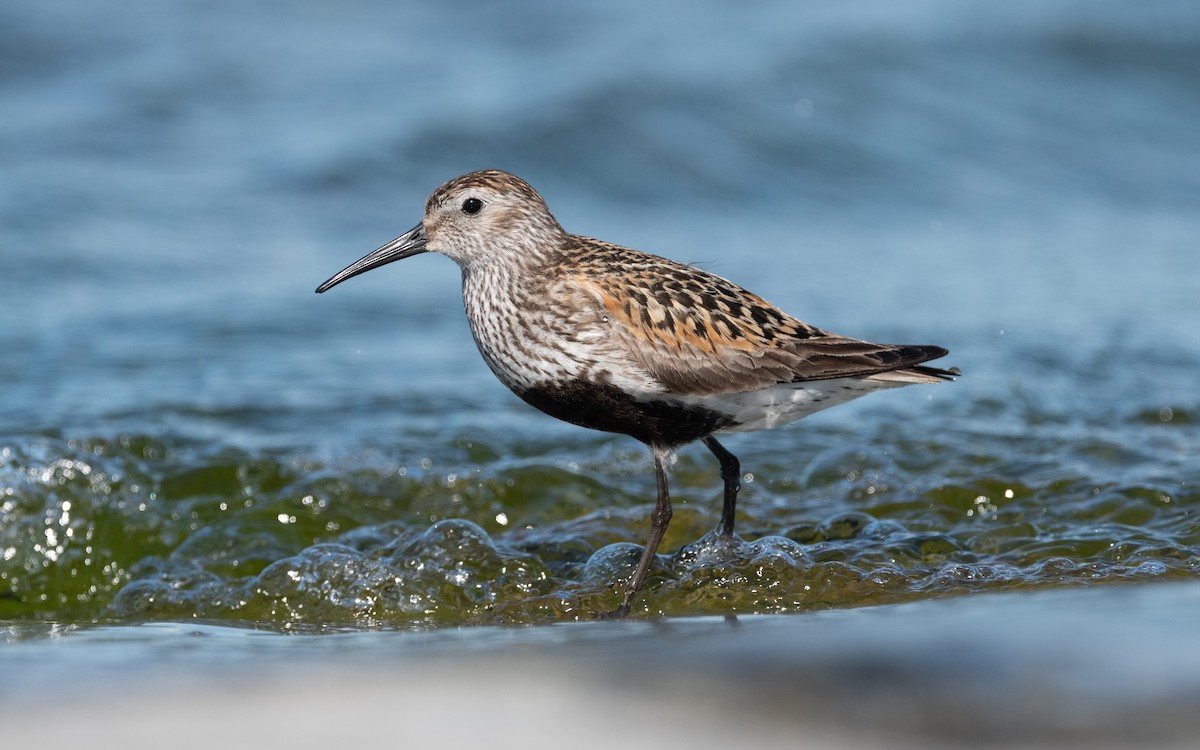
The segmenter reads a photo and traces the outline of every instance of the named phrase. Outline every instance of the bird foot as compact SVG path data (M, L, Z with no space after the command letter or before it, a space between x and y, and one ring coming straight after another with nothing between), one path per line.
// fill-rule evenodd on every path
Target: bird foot
M601 620L621 620L627 617L630 609L628 603L623 603L621 606L614 610L594 613L594 618Z
M739 536L724 533L720 528L707 533L699 539L681 548L675 558L676 562L689 566L700 566L729 560L745 542Z

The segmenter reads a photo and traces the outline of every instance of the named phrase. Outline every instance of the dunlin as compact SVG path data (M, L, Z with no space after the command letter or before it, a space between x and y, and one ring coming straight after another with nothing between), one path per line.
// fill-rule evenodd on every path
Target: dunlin
M720 277L686 264L564 231L534 188L513 174L495 170L474 172L448 181L429 196L423 219L411 230L340 271L316 289L319 294L352 277L385 264L425 252L447 255L461 267L464 308L479 351L496 376L523 400L550 415L583 427L628 435L648 445L653 455L658 489L649 538L616 614L624 616L642 585L672 515L664 461L672 450L699 439L717 457L724 484L724 505L717 533L727 542L732 539L740 477L740 461L713 437L716 433L769 429L879 389L951 379L952 372L920 365L948 353L938 346L875 344L830 333L801 322L761 298Z

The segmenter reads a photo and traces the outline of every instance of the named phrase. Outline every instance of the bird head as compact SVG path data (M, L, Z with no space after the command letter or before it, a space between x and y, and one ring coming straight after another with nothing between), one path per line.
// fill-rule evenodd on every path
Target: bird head
M538 263L554 250L566 235L538 193L520 177L498 170L477 171L451 180L434 191L427 201L423 220L412 229L353 263L320 285L315 291L321 293L352 277L389 263L426 252L435 252L449 257L467 271L499 264L511 268Z

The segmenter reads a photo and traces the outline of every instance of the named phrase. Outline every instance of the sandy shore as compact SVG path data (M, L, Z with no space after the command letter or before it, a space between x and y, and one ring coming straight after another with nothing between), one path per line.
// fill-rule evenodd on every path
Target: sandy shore
M800 615L569 624L542 627L292 636L186 622L60 630L39 625L10 625L0 653L0 722L6 747L31 747L49 742L98 748L428 746L451 747L716 747L763 746L827 748L990 747L1193 747L1200 732L1200 584L1171 583L1020 594L981 595L931 602Z

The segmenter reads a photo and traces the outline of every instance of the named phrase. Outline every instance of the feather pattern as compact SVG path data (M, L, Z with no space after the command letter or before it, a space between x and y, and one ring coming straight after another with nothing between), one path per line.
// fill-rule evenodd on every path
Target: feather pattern
M941 347L876 344L830 333L797 320L754 294L719 276L667 259L589 238L570 236L564 244L561 254L547 269L549 277L560 279L551 285L550 297L561 310L580 310L590 306L599 312L596 334L611 337L625 357L644 371L666 392L685 396L743 392L807 381L863 377L908 369L947 353ZM935 382L949 373L929 368L906 373L908 382Z

